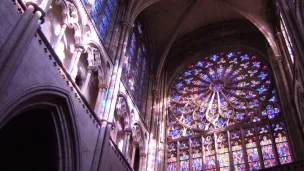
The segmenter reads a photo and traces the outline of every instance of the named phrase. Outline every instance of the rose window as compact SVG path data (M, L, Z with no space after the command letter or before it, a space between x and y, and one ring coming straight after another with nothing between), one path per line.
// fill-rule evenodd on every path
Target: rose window
M223 52L218 54L214 54L205 58L190 66L178 77L171 90L171 98L169 110L169 124L170 128L169 137L175 138L192 135L195 130L200 131L206 131L212 129L222 128L240 123L253 122L258 122L264 119L272 119L279 115L280 109L277 100L276 91L273 85L268 66L263 63L260 58L254 55L241 52L233 52L227 53Z

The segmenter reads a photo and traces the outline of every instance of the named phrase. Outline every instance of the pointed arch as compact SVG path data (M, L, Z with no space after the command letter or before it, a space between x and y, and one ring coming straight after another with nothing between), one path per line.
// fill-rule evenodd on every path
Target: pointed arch
M34 109L44 109L49 111L52 113L52 117L55 124L56 135L58 148L58 164L57 168L61 171L79 171L81 167L80 164L80 159L81 153L78 128L75 113L76 113L73 107L71 98L69 92L63 89L57 87L51 86L38 86L29 88L8 100L5 104L0 107L3 112L0 117L0 129L4 127L9 121L21 114L27 111Z

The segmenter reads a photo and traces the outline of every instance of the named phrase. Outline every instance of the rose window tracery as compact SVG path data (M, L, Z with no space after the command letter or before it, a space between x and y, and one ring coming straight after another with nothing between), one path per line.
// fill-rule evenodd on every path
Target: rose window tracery
M178 77L171 90L171 98L169 110L169 124L170 128L169 135L172 139L195 134L195 130L204 131L212 129L222 128L240 123L249 122L258 122L264 119L272 119L279 115L280 111L280 107L277 101L276 91L273 85L271 77L269 73L269 67L257 56L249 53L237 52L222 53L214 54L206 57L196 63L191 65Z

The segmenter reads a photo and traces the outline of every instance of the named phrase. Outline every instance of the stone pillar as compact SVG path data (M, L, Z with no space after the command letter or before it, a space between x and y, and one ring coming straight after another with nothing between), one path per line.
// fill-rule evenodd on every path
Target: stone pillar
M133 168L134 166L136 152L136 150L137 144L134 142L132 142L132 147L133 147L132 151L132 155L131 162L130 164L133 169L135 168Z
M53 46L53 48L56 52L56 49L58 45L62 39L63 36L66 30L67 26L67 25L65 22L61 27L59 35L57 37L55 42Z
M100 84L99 85L98 84L99 88L98 94L95 105L95 109L94 110L96 114L97 114L100 119L101 115L101 113L100 115L102 106L101 104L104 97L105 93L108 88L108 86L104 84Z
M96 170L100 171L104 171L103 165L104 165L103 163L107 161L107 157L106 154L108 154L107 151L108 149L105 148L104 144L109 142L110 138L110 134L112 126L112 123L108 122L107 125L104 136L100 136L100 137L103 141L102 148L102 152L100 157L100 161L98 167L98 169ZM92 171L95 171L93 168Z
M131 133L133 132L129 129L126 129L125 132L124 137L124 141L122 153L125 157L126 158L127 157L128 147L130 143L129 144Z
M141 171L145 171L146 169L146 164L145 166L146 161L145 163L146 158L146 154L144 153L140 153L140 157L139 170Z
M68 70L71 75L72 78L75 79L77 75L78 69L78 64L80 57L82 53L83 51L84 53L84 47L80 45L75 45L75 49L70 63L69 65L69 69Z
M157 146L158 140L157 142L158 134L157 127L158 115L160 114L157 114L158 108L159 95L159 91L154 88L154 90L152 90L153 97L152 98L153 103L151 115L150 128L149 144L148 149L148 164L147 168L152 169L150 170L155 170L157 164L156 161L157 150ZM153 86L156 87L156 85Z
M108 126L106 125L108 125L107 121L103 120L101 122L101 126L99 132L97 141L95 150L93 159L92 166L91 170L93 171L97 171L99 166L100 160L102 153L102 148L104 140L105 133Z
M0 82L6 82L10 81L20 64L26 51L34 36L38 28L43 21L43 17L45 13L40 7L33 3L28 3L28 10L24 14L25 16L21 18L17 25L23 28L17 28L13 30L14 32L10 35L6 41L10 45L5 46L1 49L0 56L1 62L0 60L1 65L0 74ZM8 87L3 85L0 89L0 93ZM46 6L45 9L49 9Z
M88 66L88 71L85 82L82 88L82 91L85 97L87 94L87 92L90 79L93 71L96 70L94 66Z

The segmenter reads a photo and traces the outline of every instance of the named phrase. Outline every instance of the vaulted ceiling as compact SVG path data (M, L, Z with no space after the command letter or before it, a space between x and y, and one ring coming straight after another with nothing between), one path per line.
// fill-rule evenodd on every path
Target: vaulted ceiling
M276 46L273 40L273 34L270 21L267 16L267 5L270 0L193 0L147 0L142 3L144 9L141 13L144 15L149 26L149 30L152 41L153 49L156 61L156 68L162 69L168 59L175 60L167 56L169 55L172 47L179 41L190 35L192 33L203 28L208 27L211 25L233 21L243 21L249 23L256 28L256 32L260 31L261 37L253 41L263 41L267 40L276 54ZM233 27L242 28L242 24ZM221 31L226 31L227 27L223 27Z

